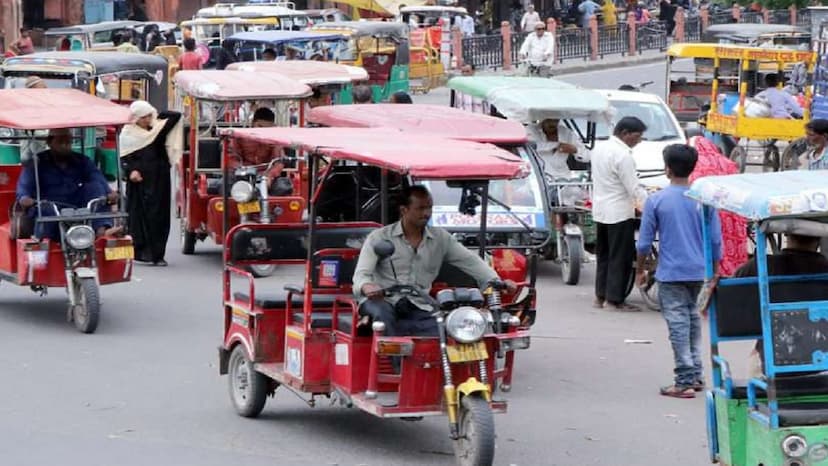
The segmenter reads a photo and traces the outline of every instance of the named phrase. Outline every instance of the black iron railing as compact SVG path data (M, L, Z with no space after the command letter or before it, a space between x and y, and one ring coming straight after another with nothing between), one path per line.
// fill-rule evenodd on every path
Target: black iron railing
M472 65L476 68L488 68L501 67L503 63L503 42L501 34L495 34L491 35L481 35L463 38L463 62Z
M743 12L740 17L740 23L746 23L759 24L764 23L764 18L763 14L759 12L752 11L750 12Z
M626 55L629 50L629 32L627 23L623 23L613 26L599 26L598 31L598 54L602 59L605 55L616 54Z
M797 13L797 25L801 27L810 27L811 19L811 14L810 10L799 10Z
M637 29L636 33L637 45L637 51L656 50L666 50L667 46L667 38L666 25L662 22L656 21L652 21L647 24Z
M518 33L513 33L511 36L511 51L512 63L516 64L520 61L519 52L521 47L525 40L528 35L534 32L520 32Z
M685 24L685 40L688 42L701 42L701 31L702 27L701 18L698 16L687 17Z
M590 35L588 31L581 28L566 28L558 32L557 39L557 59L560 63L564 60L578 58L587 59L590 55Z
M791 24L791 18L790 11L786 9L781 10L775 10L771 11L770 16L770 20L772 24Z

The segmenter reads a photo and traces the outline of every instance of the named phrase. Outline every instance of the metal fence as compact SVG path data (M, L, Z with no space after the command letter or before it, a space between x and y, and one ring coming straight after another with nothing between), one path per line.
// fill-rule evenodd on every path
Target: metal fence
M581 28L566 28L558 32L557 39L557 58L560 63L567 59L581 58L585 60L590 56L590 36L589 31Z
M511 56L513 64L517 64L520 60L519 54L520 48L528 35L534 32L520 32L518 33L512 33L511 38Z
M613 26L599 26L598 31L598 54L602 59L605 55L612 54L617 54L626 55L629 50L629 33L628 24L623 23Z
M774 10L770 12L770 19L772 24L791 24L791 18L790 11L786 9L781 10Z
M500 67L503 63L503 43L501 34L495 34L491 35L480 35L463 38L463 61L468 64L472 64L475 68L496 67Z
M666 26L663 22L655 21L651 21L646 25L636 30L637 44L637 51L654 50L666 50L667 46L667 37Z
M685 24L685 40L688 42L700 42L701 40L702 24L700 16L693 16L691 17L687 17Z
M811 19L811 14L810 10L801 10L797 12L797 25L801 27L810 27Z

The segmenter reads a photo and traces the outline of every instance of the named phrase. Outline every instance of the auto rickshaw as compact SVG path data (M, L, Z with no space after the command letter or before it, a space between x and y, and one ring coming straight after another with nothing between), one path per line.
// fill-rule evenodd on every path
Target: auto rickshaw
M254 61L261 60L263 51L270 48L276 52L278 57L285 59L288 54L288 48L292 49L293 53L291 60L314 60L334 62L338 63L353 60L353 50L348 47L348 39L342 34L307 31L289 31L269 30L265 31L242 32L235 34L228 39L229 43L233 45L237 56L243 61Z
M290 60L292 61L239 62L229 65L226 69L250 72L270 72L277 73L298 81L311 87L314 92L315 105L325 105L319 102L342 104L349 104L353 102L352 87L356 83L368 80L368 74L363 68L326 62Z
M332 398L344 407L353 407L377 417L416 420L425 416L446 416L459 465L493 465L495 434L492 412L506 412L507 403L498 392L498 384L510 385L515 351L530 347L529 327L534 320L534 288L521 282L520 299L507 306L501 305L500 280L488 283L485 292L450 283L439 292L401 285L388 290L421 297L435 303L434 313L441 331L438 337L384 336L384 323L363 321L352 291L352 276L363 242L371 231L396 218L389 194L421 179L442 179L459 191L459 210L473 215L477 204L485 214L489 180L526 176L527 166L519 157L489 145L405 133L390 129L330 128L269 128L233 130L224 134L230 140L246 140L304 151L309 158L308 171L314 181L308 223L273 225L238 225L228 232L224 255L224 339L219 350L219 373L227 376L231 401L239 416L256 417L279 386L296 394L313 407L318 397ZM252 264L301 264L304 269L304 285L284 285L284 291L267 291L243 268ZM378 244L373 250L393 267L393 244ZM485 239L487 228L486 215L480 215L480 236ZM400 360L398 373L393 367L390 357Z
M703 236L705 245L706 283L700 302L708 303L712 373L712 386L705 397L710 461L735 466L761 465L818 466L828 464L828 377L828 362L823 356L828 349L825 339L828 298L828 274L772 275L773 263L783 259L769 255L766 238L776 234L797 235L825 239L828 235L828 193L824 174L817 171L791 171L775 173L748 174L702 178L694 182L687 195L703 204ZM721 209L737 214L752 223L756 235L755 276L739 278L721 278L713 287L715 270L709 222L705 220L715 214L714 209ZM757 341L763 366L761 373L740 379L722 353L721 347L730 341ZM797 264L788 264L784 270L795 271Z
M304 125L305 111L304 100L313 94L307 85L274 73L252 73L241 71L211 71L179 71L174 78L177 94L177 105L184 115L186 132L185 154L176 168L176 215L180 220L182 254L194 254L197 240L213 239L216 244L224 244L225 220L232 225L253 221L254 217L263 223L300 221L304 211L305 199L300 196L270 196L267 181L264 177L265 166L248 166L241 157L240 166L230 176L243 179L250 185L245 194L246 201L227 204L222 201L222 193L232 184L232 180L222 174L221 142L218 134L222 128L243 127L250 125L255 106L266 106L275 112L278 126L289 126L293 117L298 125ZM224 220L229 208L230 216ZM277 163L275 157L270 163Z
M16 189L24 167L19 162L15 163L0 157L0 271L0 280L31 288L35 292L45 296L49 288L66 288L68 295L67 319L83 333L91 333L96 330L101 313L100 286L130 281L134 254L131 237L97 236L92 222L105 220L115 222L125 219L120 201L110 209L105 209L107 197L91 199L86 206L67 205L43 197L40 183L36 182L36 203L26 211L18 202ZM32 142L42 130L71 129L78 135L83 135L82 129L106 126L114 127L116 135L122 126L132 120L128 109L78 91L69 89L0 89L0 129L14 130L13 142ZM59 238L53 238L41 233L42 229L57 224ZM39 163L38 154L34 154L30 163L36 174ZM86 138L80 137L79 141L82 147ZM117 185L120 193L120 176Z
M394 92L409 90L409 70L410 54L407 24L392 22L353 21L349 22L335 22L318 24L312 27L312 31L342 34L349 38L349 47L353 52L353 60L342 60L340 63L362 67L368 72L373 94L374 102L386 101Z
M745 46L784 48L803 50L810 50L811 32L806 28L796 26L779 24L766 24L734 23L732 24L717 24L708 26L702 34L701 42L713 44L729 44Z
M28 77L37 76L43 79L48 88L75 88L126 106L136 100L147 100L160 111L167 110L170 85L168 81L168 62L161 57L143 54L112 52L43 52L9 58L0 65L0 80L4 89L24 88ZM94 143L96 135L93 127L86 130L84 153L95 160L109 179L114 180L118 170L118 156L114 144L114 134L108 135L106 144L99 146Z
M611 107L607 98L594 90L583 89L554 79L525 77L458 77L450 80L448 86L451 90L451 106L471 111L514 120L526 125L535 124L546 119L553 119L561 121L578 136L586 149L593 149L595 142L596 128L599 122L609 123L611 116ZM585 258L584 248L591 249L595 242L595 231L590 212L591 206L591 181L587 170L588 166L573 161L568 163L571 170L568 176L560 178L545 173L545 181L551 213L550 226L557 235L547 251L547 257L561 263L564 282L573 285L579 282L581 261ZM543 161L536 153L535 156L543 170Z
M129 21L108 21L97 23L55 28L50 29L45 32L46 40L53 40L54 50L63 51L89 51L96 48L104 48L113 47L115 34L132 31L137 26L141 26L142 22L127 20Z
M274 30L282 29L282 24L278 18L268 18L216 17L203 17L181 22L181 27L192 30L192 36L200 46L208 47L209 52L209 58L205 65L207 67L213 67L223 41L238 33L243 32Z
M521 123L436 105L413 104L409 105L385 104L324 106L310 109L308 123L328 127L395 128L408 133L493 144L518 156L530 166L529 177L513 180L492 180L489 186L490 203L487 207L488 246L507 247L511 249L492 249L493 267L504 277L518 281L536 282L537 250L546 248L551 240L552 216L545 186L546 182L540 162L528 142L526 132ZM434 201L434 214L430 224L449 230L467 247L477 247L479 221L457 212L457 192L441 180L424 180L423 184L429 187ZM579 270L579 264L573 268Z

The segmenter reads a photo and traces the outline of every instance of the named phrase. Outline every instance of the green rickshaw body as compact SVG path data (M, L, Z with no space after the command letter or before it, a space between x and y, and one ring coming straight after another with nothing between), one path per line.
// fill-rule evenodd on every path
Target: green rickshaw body
M0 65L0 89L24 88L26 80L32 76L39 76L49 88L74 88L125 105L140 99L148 101L161 112L168 108L168 61L162 57L154 55L101 51L97 52L44 52L9 58ZM97 162L104 173L109 178L116 176L118 157L114 147L97 148L96 139L101 139L102 134L96 134L94 127L84 130L83 152ZM20 157L18 146L0 146L0 158L6 162L19 163Z
M393 22L355 21L344 21L342 22L328 22L312 26L311 31L341 34L349 38L349 48L353 50L353 60L345 60L340 63L364 68L369 74L369 83L372 88L374 102L387 101L393 93L401 91L409 92L409 65L410 59L408 24Z

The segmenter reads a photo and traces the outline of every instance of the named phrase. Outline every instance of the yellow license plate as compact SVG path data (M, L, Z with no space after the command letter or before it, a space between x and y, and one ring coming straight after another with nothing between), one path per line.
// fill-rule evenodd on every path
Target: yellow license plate
M484 360L488 359L488 355L486 347L483 341L471 344L457 344L447 347L447 353L450 362L455 363Z
M238 204L238 212L241 214L260 213L260 205L258 201L252 201L250 202L242 203Z
M110 261L115 260L134 259L134 251L133 246L129 246L109 247L104 249L105 256L105 260Z

